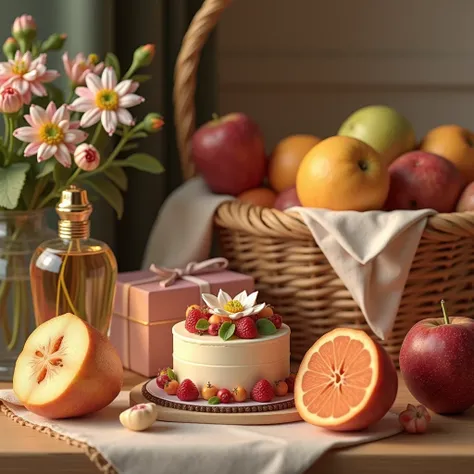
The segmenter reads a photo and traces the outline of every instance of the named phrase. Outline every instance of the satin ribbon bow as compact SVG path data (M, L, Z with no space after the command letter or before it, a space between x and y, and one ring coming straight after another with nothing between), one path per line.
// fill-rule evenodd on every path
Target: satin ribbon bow
M198 262L191 262L183 268L173 268L159 267L153 264L150 266L150 270L159 276L161 279L159 284L163 287L167 287L173 284L177 280L187 276L199 275L200 274L218 272L227 268L229 263L227 259L223 258L214 258Z

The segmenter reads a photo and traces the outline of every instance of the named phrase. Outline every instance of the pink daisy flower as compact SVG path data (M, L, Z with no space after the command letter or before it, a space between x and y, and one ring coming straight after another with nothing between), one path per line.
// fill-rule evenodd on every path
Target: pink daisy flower
M0 84L5 87L10 86L19 91L25 104L30 104L32 95L41 96L46 96L47 92L43 84L54 81L60 74L56 71L47 69L46 64L47 54L42 54L33 61L29 51L22 55L20 51L16 51L14 59L0 63Z
M101 74L105 66L103 62L97 63L95 55L91 55L86 59L84 53L78 53L74 59L70 59L67 52L65 52L62 57L64 67L66 74L74 85L84 85L86 76L89 72L93 72L95 74Z
M24 156L31 156L36 154L38 162L45 161L53 156L65 167L69 168L71 165L71 154L75 151L77 144L87 139L88 133L78 129L80 122L70 122L70 115L66 105L62 105L58 110L53 102L50 102L46 109L34 104L30 106L30 114L24 116L25 120L32 126L28 127L22 127L15 130L13 134L18 140L29 143L24 152Z
M144 102L144 98L133 93L138 89L138 83L130 80L125 80L117 84L117 78L115 72L112 67L106 67L103 72L101 78L96 74L90 73L86 76L86 81L87 87L79 87L75 89L75 93L79 96L69 107L70 110L81 112L85 112L80 121L80 125L85 128L92 126L101 120L103 127L109 135L113 135L117 127L118 123L129 126L134 124L135 122L130 112L126 109Z

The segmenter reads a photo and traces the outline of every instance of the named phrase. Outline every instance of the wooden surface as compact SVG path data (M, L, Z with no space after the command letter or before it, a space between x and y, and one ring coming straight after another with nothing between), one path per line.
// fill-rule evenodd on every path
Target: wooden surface
M188 423L213 424L242 425L258 425L290 423L302 420L295 408L264 412L252 413L245 413L245 417L238 413L209 413L171 408L159 405L157 419L162 421ZM133 388L130 393L130 404L133 405L144 403L153 402L153 398L147 399L142 392L142 387L148 382L142 382Z
M325 454L307 474L343 474L347 473L354 474L416 474L427 471L431 474L445 474L450 471L459 474L471 474L474 464L474 409L461 416L455 417L446 417L434 416L428 434L422 435L401 434L387 439L347 449L336 450ZM0 414L0 474L46 473L65 474L98 474L97 470L89 460L80 450L60 441L13 422ZM401 382L399 393L393 410L398 412L405 408L407 403L414 401ZM125 388L130 389L144 380L141 376L126 373ZM9 384L0 384L0 388L9 388Z

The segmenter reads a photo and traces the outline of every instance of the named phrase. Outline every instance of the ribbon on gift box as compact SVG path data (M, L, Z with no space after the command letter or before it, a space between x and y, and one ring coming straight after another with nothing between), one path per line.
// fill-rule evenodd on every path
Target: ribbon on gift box
M191 262L183 268L170 268L157 266L152 264L149 269L154 274L149 277L124 283L122 295L123 301L124 315L114 314L127 319L125 339L125 359L124 363L125 367L130 367L131 352L129 339L130 333L130 323L135 322L147 325L156 325L176 323L182 320L182 318L151 323L138 320L130 317L130 296L131 288L151 283L158 283L161 287L166 288L174 284L177 280L182 279L198 285L200 293L210 293L210 283L196 275L218 272L225 270L229 264L228 260L224 258L218 257L199 262Z

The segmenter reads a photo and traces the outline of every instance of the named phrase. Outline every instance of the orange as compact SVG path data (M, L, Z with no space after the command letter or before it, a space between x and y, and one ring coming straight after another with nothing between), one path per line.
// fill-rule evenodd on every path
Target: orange
M439 155L452 162L464 176L468 183L474 181L474 133L467 129L457 125L443 125L433 129L428 132L422 141L420 148L423 151Z
M326 333L308 350L301 364L295 380L294 389L295 405L300 416L311 424L335 431L354 431L364 429L383 418L395 401L398 389L398 377L394 364L385 350L375 341L363 331L349 328L339 328Z
M258 187L260 188L255 188L245 191L236 197L238 200L258 206L262 207L273 208L275 202L277 197L276 193L270 189L262 187Z
M296 185L297 194L302 206L335 210L348 210L359 211L378 210L382 209L388 194L390 183L388 165L383 162L380 154L371 147L358 139L342 136L333 136L322 141L310 150L303 159L298 171Z
M321 141L321 139L312 135L298 134L289 136L283 139L277 144L273 150L269 160L268 171L268 178L270 186L278 193L290 188L295 187L297 172L301 162L308 151Z

